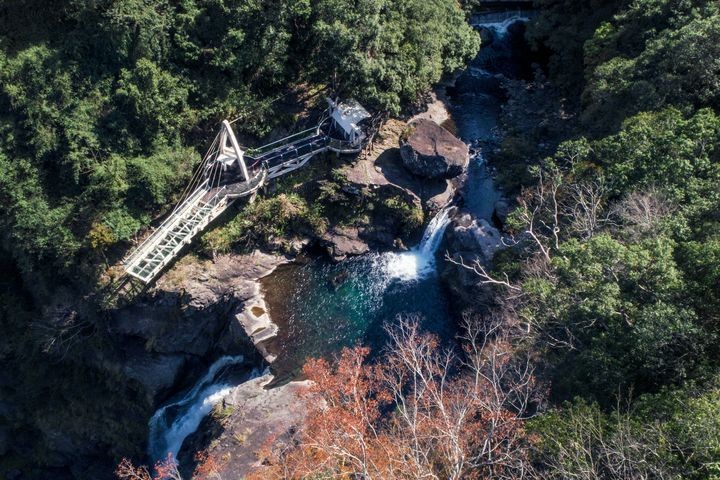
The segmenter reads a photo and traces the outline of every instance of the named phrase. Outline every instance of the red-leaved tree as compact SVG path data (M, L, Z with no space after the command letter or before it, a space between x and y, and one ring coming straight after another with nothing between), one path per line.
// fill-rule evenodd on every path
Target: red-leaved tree
M140 466L136 467L129 459L122 459L115 471L116 476L121 480L183 480L177 468L177 463L170 452L167 458L156 463L154 467L154 474L151 474L149 470L146 466Z
M524 420L536 393L531 363L515 354L509 334L498 327L498 322L467 321L463 340L465 351L460 355L441 347L436 336L419 333L416 318L402 318L389 332L393 345L383 358L373 363L366 362L369 350L361 347L344 350L337 361L309 360L303 371L312 383L305 393L309 406L308 418L292 441L274 445L260 453L264 466L251 478L307 478L311 477L381 479L517 479L526 476L530 443L523 428Z

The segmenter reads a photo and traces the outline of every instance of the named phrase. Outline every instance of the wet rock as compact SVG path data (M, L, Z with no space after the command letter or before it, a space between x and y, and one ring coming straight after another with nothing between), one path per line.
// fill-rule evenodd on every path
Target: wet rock
M331 287L336 291L346 282L349 277L349 274L347 270L343 270L332 276L330 280Z
M341 261L351 256L367 253L370 249L367 243L360 239L360 230L355 227L338 227L325 234L323 239L327 246L329 255L336 261Z
M141 352L137 351L122 365L122 372L124 376L141 384L148 398L148 404L157 404L162 395L174 386L179 379L184 367L186 363L186 358L182 356L156 355L145 352Z
M434 122L429 120L421 119L410 125L410 132L401 141L401 154L404 166L414 174L426 178L453 178L464 172L469 162L469 153L468 146L445 129Z
M264 375L238 385L215 409L224 412L223 418L214 418L212 414L206 418L196 432L190 435L184 443L179 455L179 459L185 474L184 478L190 478L194 465L193 457L195 452L206 450L212 458L225 459L218 468L218 476L224 478L242 478L262 464L256 453L271 441L288 440L297 426L301 424L307 412L307 405L298 394L308 386L308 382L292 382L272 388L267 388L273 379L272 375Z
M484 266L490 266L494 255L499 250L503 248L501 233L485 219L479 219L468 213L461 213L456 215L446 234L446 247L451 258L457 262L461 261L466 265L471 265L477 262ZM473 271L451 262L445 262L441 273L441 277L448 287L460 301L461 306L489 302L491 291L480 284L480 278Z
M454 219L449 229L448 238L448 245L453 252L471 253L471 261L480 260L483 265L489 265L495 253L502 248L502 238L498 230L486 220L475 218L471 213L461 213Z
M425 204L428 209L432 211L439 211L450 203L453 199L456 192L456 188L451 181L445 181L444 183L445 189L431 196L426 200Z
M486 48L490 46L494 41L496 36L494 30L490 28L484 27L480 27L478 30L481 40L481 45Z
M497 221L501 226L504 226L507 220L507 218L511 210L509 203L503 199L497 200L494 205L493 220Z
M470 69L465 73L459 77L453 90L455 96L468 95L473 95L480 91L500 99L504 98L506 94L504 85L506 78L501 74L490 74L480 68L475 69Z

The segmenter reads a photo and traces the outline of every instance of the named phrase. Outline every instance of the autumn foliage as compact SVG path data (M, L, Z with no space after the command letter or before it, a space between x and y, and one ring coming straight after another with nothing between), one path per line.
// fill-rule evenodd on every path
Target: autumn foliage
M157 462L154 467L152 475L146 466L135 467L129 459L125 458L120 462L115 471L116 476L120 480L182 480L175 460L172 454L168 453L166 459Z
M168 453L167 459L155 463L152 475L146 466L136 466L128 459L123 459L119 464L115 471L116 477L120 480L182 480L177 463L171 453ZM226 459L219 459L211 455L206 451L202 451L195 454L196 467L191 478L199 480L222 480L220 472L227 462Z
M420 333L414 319L402 319L397 327L388 330L393 340L391 350L379 362L367 363L369 349L361 347L343 350L336 362L319 359L307 361L303 372L312 382L305 393L310 408L306 422L291 441L275 445L262 452L263 467L251 478L326 478L403 479L429 478L448 479L520 478L524 474L529 446L523 425L530 403L534 400L535 385L529 361L520 361L513 353L508 336L495 327L468 321L462 356L443 348L434 336Z
M221 472L227 463L228 458L219 458L211 454L207 451L200 451L195 456L196 466L192 478L198 480L222 480L221 476Z

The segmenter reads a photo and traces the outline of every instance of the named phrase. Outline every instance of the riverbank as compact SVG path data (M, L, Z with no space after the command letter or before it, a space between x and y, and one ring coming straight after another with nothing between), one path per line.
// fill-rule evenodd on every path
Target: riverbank
M265 358L270 362L275 378L265 377L265 387L279 382L294 389L296 382L284 383L296 376L306 357L329 356L343 347L361 343L380 353L385 342L383 326L401 314L415 314L422 319L424 329L452 342L463 306L477 301L477 282L472 276L442 265L442 278L435 267L437 250L443 240L446 227L451 229L446 246L471 261L477 256L486 264L501 246L500 235L492 223L499 218L498 207L501 200L482 155L476 155L466 176L450 180L422 180L408 173L401 158L399 146L410 122L423 119L441 122L479 150L487 149L495 137L502 96L498 96L500 78L487 81L478 77L495 75L486 55L472 63L467 72L454 78L452 84L440 87L432 96L425 112L419 112L406 121L391 118L381 128L365 155L348 164L332 164L333 180L344 194L355 196L355 201L378 189L401 192L431 217L458 198L462 209L441 216L429 226L419 246L405 253L376 253L358 229L334 226L322 239L305 242L317 252L299 262L285 263L260 280L260 296L248 304L241 318L249 335L272 331L258 342ZM231 432L240 432L247 417L233 414L218 420L228 405L221 399L214 410L188 442L181 455L184 462L192 461L192 450L205 447L212 458L246 458L235 446ZM243 447L257 448L266 432L297 427L301 416L294 421L286 415L277 424L271 415L267 428L247 427L253 432L251 444L242 442ZM239 401L261 402L265 394L270 402L275 389L262 393L253 379L252 387L243 383L229 390L234 395L233 406ZM492 17L491 23L496 39L496 51L504 52L501 43L513 21L506 17ZM229 461L236 468L249 468L247 460ZM316 256L325 251L333 262ZM405 246L394 241L385 243L396 248ZM459 297L457 290L465 289L467 294ZM448 297L448 286L457 291Z
M307 357L329 355L343 347L368 340L356 334L368 328L375 331L378 349L383 343L382 321L418 305L398 304L394 313L381 309L392 295L399 299L406 298L407 280L403 275L413 275L413 282L424 282L432 293L425 297L436 304L437 316L430 321L437 327L444 325L449 313L441 307L447 303L433 270L428 270L449 220L446 214L440 221L432 221L418 249L403 254L370 252L368 245L358 254L337 262L337 243L332 250L327 250L328 238L308 242L315 250L297 257L267 254L257 251L245 256L221 255L212 262L190 259L179 262L158 281L156 290L186 294L192 304L239 296L243 301L229 314L245 333L272 371L257 379L241 381L237 386L228 386L226 378L213 372L222 365L214 364L210 369L211 375L179 400L175 399L158 411L152 420L150 454L155 461L164 457L158 451L169 448L179 458L184 469L191 471L196 462L193 456L196 451L204 450L215 459L225 455L236 443L232 432L247 431L247 439L241 442L244 448L257 450L274 436L302 422L301 410L295 415L264 414L264 422L253 420L246 427L247 413L225 417L232 405L251 403L266 412L272 411L279 398L286 402L291 395L283 392L296 392L302 384L293 380ZM375 182L359 183L353 174L369 161L367 156L338 171L346 174L345 181L359 189L394 189L415 195L416 201L421 204L423 181L415 178L412 190L391 183L383 171L375 170ZM249 455L228 462L234 474L246 473L250 467ZM175 422L196 422L198 413L207 412L211 407L214 413L204 419L195 433ZM315 281L298 281L297 270L315 271ZM376 158L398 148L398 136L387 149L375 148ZM358 300L353 320L348 317L347 302ZM366 316L372 309L380 323L373 325ZM452 329L447 329L443 337L452 338ZM304 317L304 312L311 312L311 319ZM323 306L336 306L327 312Z

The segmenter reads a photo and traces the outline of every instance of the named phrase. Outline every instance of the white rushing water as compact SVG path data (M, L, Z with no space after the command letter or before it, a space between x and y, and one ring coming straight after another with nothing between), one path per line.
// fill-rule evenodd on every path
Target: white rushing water
M196 431L204 417L209 414L213 407L231 392L234 387L239 384L238 378L228 379L226 373L228 368L242 364L244 360L242 356L224 356L211 365L206 374L185 394L158 409L149 421L149 435L148 454L153 462L166 458L169 452L175 459L186 438ZM450 208L444 208L428 224L420 244L407 252L376 254L369 256L372 263L372 287L373 301L381 304L383 296L390 283L395 281L410 282L421 280L435 274L436 270L435 260L436 254L450 221ZM521 13L509 13L478 16L472 23L474 27L492 29L498 39L507 36L509 26L518 21L528 21L528 17ZM479 77L493 74L480 67L470 66L471 74ZM492 183L492 179L479 178L478 181L488 182ZM483 202L491 206L493 202L483 198ZM483 162L482 156L477 156L474 161ZM257 376L260 372L253 372L249 378Z
M163 459L170 453L176 458L184 440L197 429L203 418L212 410L213 406L229 394L234 385L223 379L223 373L231 366L241 364L244 360L243 356L223 356L210 366L206 374L186 393L179 399L171 402L158 409L149 421L149 434L148 453L153 462Z
M398 253L391 252L384 255L384 261L385 273L389 279L397 279L403 281L410 281L425 277L435 271L435 254L442 240L444 233L450 221L448 207L441 211L431 220L426 228L421 243L410 251Z
M485 28L493 30L499 38L503 38L508 32L508 28L513 24L517 22L525 22L529 21L529 17L521 13L505 12L507 13L496 14L492 14L485 16L478 16L477 19L472 21L471 25L476 28Z
M181 397L168 403L157 410L149 421L149 436L148 453L153 462L166 458L169 452L176 459L184 441L191 434L196 431L202 420L218 402L228 395L238 383L226 379L223 374L229 367L243 363L243 356L223 356L210 366L206 374L188 391ZM435 271L435 254L441 242L446 228L450 222L449 209L446 208L438 213L428 224L421 242L418 246L408 252L383 254L377 256L379 270L384 278L378 280L377 287L383 291L388 282L393 280L410 281L423 278Z

